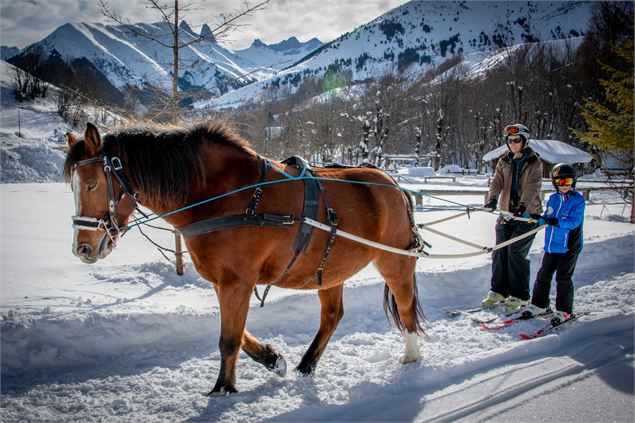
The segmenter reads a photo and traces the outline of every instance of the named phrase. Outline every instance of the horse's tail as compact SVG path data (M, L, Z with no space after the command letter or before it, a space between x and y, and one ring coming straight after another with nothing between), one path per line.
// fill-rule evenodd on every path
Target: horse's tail
M402 319L401 318L395 298L387 284L385 284L384 291L384 299L383 306L386 317L389 321L392 319L397 327L401 332L405 332L407 330ZM416 276L413 271L413 298L411 308L416 320L416 332L421 335L426 336L423 325L424 320L425 322L425 315L418 299L418 290L416 282Z

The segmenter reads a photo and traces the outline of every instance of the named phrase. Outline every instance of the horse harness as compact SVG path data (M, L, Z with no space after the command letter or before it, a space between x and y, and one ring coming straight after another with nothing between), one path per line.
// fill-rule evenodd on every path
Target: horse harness
M178 228L184 237L192 237L227 229L246 226L259 227L273 227L290 228L297 222L301 223L295 239L293 255L283 272L272 282L268 284L261 299L256 287L253 289L263 308L265 299L271 287L281 282L288 274L302 252L306 251L311 239L314 227L303 222L304 218L317 219L319 200L321 194L326 210L328 222L331 229L321 260L313 277L317 279L318 285L322 287L323 279L323 271L335 241L338 218L336 212L331 208L321 183L318 179L313 178L314 174L306 161L298 156L293 156L281 162L296 169L300 172L299 178L307 174L312 177L302 178L304 185L304 198L302 216L298 218L292 215L281 215L256 212L263 193L263 184L266 180L269 164L265 158L259 155L259 179L249 204L244 213L232 215L209 218Z
M122 235L127 231L127 227L121 228L117 222L116 213L117 208L125 193L132 199L135 209L145 216L148 216L140 210L138 206L137 195L133 190L122 172L122 164L118 157L109 155L105 153L98 156L79 161L74 164L75 168L85 165L92 164L102 164L106 178L108 193L108 209L100 219L94 217L78 216L72 216L72 225L74 229L95 231L103 229L112 240L117 235ZM113 184L113 175L121 187L118 194L115 198Z

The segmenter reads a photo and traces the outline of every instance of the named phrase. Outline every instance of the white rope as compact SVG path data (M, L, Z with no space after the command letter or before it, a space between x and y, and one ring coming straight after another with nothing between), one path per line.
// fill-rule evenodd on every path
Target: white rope
M487 250L488 247L483 246L466 241L453 236L434 229L428 227L424 225L417 225L418 228L423 229L438 235L452 240L459 243L481 250Z
M444 218L434 221L424 223L423 225L427 226L431 226L440 223L450 220L467 215L470 211L466 211L461 213Z
M344 238L382 250L402 255L417 257L426 257L429 255L425 253L419 253L412 251L395 248L363 238L341 230L337 228L336 234ZM327 232L331 232L331 228L330 226L314 220L310 218L304 217L301 221L310 225Z
M412 257L435 258L447 259L454 258L463 258L470 257L492 252L532 235L544 228L544 224L528 232L492 247L479 246L475 244L470 245L481 250L479 251L470 253L448 254L435 254L421 253L397 248L366 239L339 229L335 231L336 235L374 248L393 253ZM306 217L301 220L307 224L327 232L331 232L330 226ZM444 236L452 237L445 234ZM431 230L429 227L425 229ZM460 242L467 243L462 241Z

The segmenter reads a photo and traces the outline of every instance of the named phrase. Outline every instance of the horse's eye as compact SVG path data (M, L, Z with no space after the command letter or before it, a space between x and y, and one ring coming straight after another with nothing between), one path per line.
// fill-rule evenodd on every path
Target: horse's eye
M87 188L88 193L89 192L93 191L96 187L98 183L98 181L96 181L94 182L89 184Z

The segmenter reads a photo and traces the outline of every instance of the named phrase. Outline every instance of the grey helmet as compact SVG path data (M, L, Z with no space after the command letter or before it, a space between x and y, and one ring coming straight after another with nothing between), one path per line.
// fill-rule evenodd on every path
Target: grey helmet
M523 149L527 147L528 145L531 134L527 127L521 124L512 124L507 126L503 129L503 133L505 137L505 140L509 148L508 136L513 135L518 135L522 137L524 141L523 144Z

